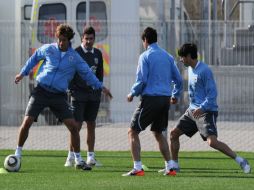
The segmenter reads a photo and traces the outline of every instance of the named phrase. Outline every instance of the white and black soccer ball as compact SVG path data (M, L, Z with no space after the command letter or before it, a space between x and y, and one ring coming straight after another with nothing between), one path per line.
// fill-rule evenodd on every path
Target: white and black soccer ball
M19 171L21 167L21 163L20 158L14 155L8 155L5 159L4 163L4 167L7 171L12 172L17 172Z

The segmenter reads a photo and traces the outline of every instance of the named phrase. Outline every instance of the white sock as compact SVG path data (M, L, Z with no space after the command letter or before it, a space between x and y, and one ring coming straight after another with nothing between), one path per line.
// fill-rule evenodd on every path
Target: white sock
M93 158L95 157L95 153L93 152L87 152L87 157L90 158L88 157Z
M75 160L76 163L79 163L83 161L82 157L81 156L80 152L76 153L77 152L74 152Z
M171 161L169 160L170 161L165 161L165 168L167 171L171 169L169 168L173 168L171 166Z
M143 169L142 168L142 162L140 161L134 161L134 169L139 170Z
M22 152L22 147L18 146L17 147L15 151L15 155L21 158Z
M244 159L242 157L238 156L236 156L235 160L240 166L240 164Z
M70 150L69 150L67 159L70 160L75 158L74 152Z
M168 164L169 169L172 168L178 168L179 167L178 162L177 160L170 160Z

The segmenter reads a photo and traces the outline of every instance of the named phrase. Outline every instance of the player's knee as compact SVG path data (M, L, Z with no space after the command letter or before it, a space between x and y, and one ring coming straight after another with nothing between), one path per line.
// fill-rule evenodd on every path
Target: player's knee
M217 140L216 139L208 138L207 141L208 145L213 148L216 148L218 143L217 144Z
M64 121L64 122L67 127L72 134L74 133L78 133L79 131L79 123L77 122L73 119L67 119L65 120Z
M170 141L174 141L179 139L180 134L177 128L173 128L175 129L171 129L170 134Z
M131 128L129 128L128 131L128 135L129 137L133 137L139 134L138 133L138 132Z
M128 130L128 135L129 137L132 133L133 131L130 127Z
M159 132L155 131L153 133L155 138L158 140L162 138L163 137L164 137L162 133L163 132Z
M34 121L35 120L31 117L26 116L23 121L21 127L22 129L27 130L28 130L33 123Z

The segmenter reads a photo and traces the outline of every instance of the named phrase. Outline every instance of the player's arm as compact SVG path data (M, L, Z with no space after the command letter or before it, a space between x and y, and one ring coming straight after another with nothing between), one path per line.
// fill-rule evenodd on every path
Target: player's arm
M142 92L147 82L148 74L148 69L146 59L144 55L145 54L142 54L139 59L139 61L136 74L136 80L132 87L130 92L127 96L127 101L131 102L132 101L134 96L138 96L143 93Z
M194 118L197 119L201 117L204 113L204 111L200 108L195 109L192 113Z
M99 81L103 82L104 72L103 63L103 59L102 54L99 50L99 63L98 68L96 72L96 75L99 80ZM105 86L102 90L103 93L111 99L113 98L113 97L109 89L106 89Z
M110 90L103 86L102 91L103 93L111 99L113 98L112 94L111 94Z
M83 80L87 82L87 84L91 86L92 88L97 89L102 89L103 85L102 84L95 75L89 67L85 61L83 61L81 57L77 56L77 59L76 70Z
M178 102L178 98L179 98L181 93L183 89L183 81L180 73L179 70L174 62L170 65L172 65L171 68L173 74L172 75L172 79L174 84L172 92L171 100L171 104L176 104Z
M38 49L34 52L34 53L27 61L21 70L20 73L15 76L15 83L17 84L22 80L24 76L27 76L36 64L41 60L45 59L45 52L44 48L46 47L42 47Z
M214 105L216 103L217 93L216 83L215 82L212 71L209 69L204 72L202 76L201 75L203 81L205 85L204 87L205 89L205 93L206 97L204 102L201 103L200 107L203 112L207 111L205 110L210 110Z
M102 54L99 50L99 62L98 67L96 71L96 75L98 79L102 82L103 82L104 72L104 68L102 67L104 67L103 63L104 65L103 60Z

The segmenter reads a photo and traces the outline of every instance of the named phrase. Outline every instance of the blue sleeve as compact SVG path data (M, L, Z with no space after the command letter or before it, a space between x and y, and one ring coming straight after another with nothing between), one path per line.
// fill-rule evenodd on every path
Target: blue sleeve
M22 76L27 76L30 72L32 68L42 60L45 59L45 50L46 46L45 45L43 46L42 47L37 49L33 55L29 58L23 67L20 72Z
M130 92L132 96L138 96L143 93L142 92L147 82L148 76L148 71L147 62L146 62L144 54L141 54L139 58L139 60L136 75L136 80L131 89L131 92Z
M79 74L83 80L87 82L87 84L91 86L95 89L102 89L103 85L102 84L95 75L84 60L83 60L78 54L77 59L76 69Z
M202 102L200 106L203 111L209 110L216 104L217 94L217 90L215 81L211 70L209 69L207 69L206 72L204 72L202 76L205 88L206 97L204 102Z
M180 73L178 68L177 67L175 62L173 63L172 64L172 68L171 66L172 72L172 78L174 85L172 92L172 97L174 97L179 98L181 93L183 89L183 81Z

